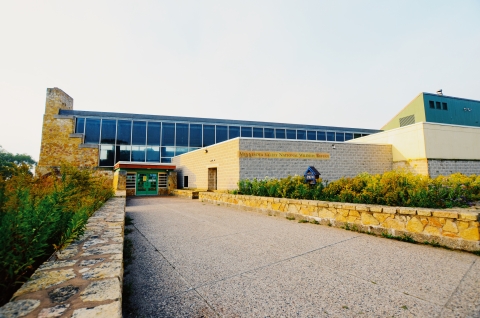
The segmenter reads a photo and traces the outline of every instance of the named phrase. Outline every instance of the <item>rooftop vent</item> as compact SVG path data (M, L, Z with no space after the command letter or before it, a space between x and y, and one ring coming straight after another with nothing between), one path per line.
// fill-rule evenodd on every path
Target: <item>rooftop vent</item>
M438 89L440 90L437 90L436 94L439 95L443 95L442 89Z

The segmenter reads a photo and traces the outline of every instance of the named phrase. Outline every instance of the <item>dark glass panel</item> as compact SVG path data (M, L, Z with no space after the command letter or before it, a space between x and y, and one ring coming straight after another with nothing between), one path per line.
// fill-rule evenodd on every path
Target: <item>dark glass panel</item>
M160 141L161 123L159 122L148 122L147 129L147 145L152 146L160 146Z
M131 121L123 120L118 120L117 129L117 144L122 145L130 145L131 143Z
M335 132L327 132L327 141L335 141Z
M209 146L215 143L215 126L211 125L203 125L203 147Z
M76 122L75 133L84 133L85 118L76 118Z
M202 125L200 124L190 124L190 147L202 147Z
M100 148L100 154L99 166L114 166L115 153L113 145L101 145Z
M116 162L123 161L130 161L131 150L131 146L122 145L120 146L117 145L116 148Z
M176 146L184 146L188 147L188 124L178 123L176 125Z
M171 158L161 158L161 162L164 163L171 163Z
M173 157L175 154L175 147L161 147L161 157Z
M278 139L285 139L286 135L286 133L285 129L275 129L275 137Z
M252 127L241 127L241 137L252 137Z
M429 101L429 107L433 109L435 108L434 101Z
M342 143L345 139L344 138L344 133L342 132L336 132L336 141L342 141Z
M160 148L158 147L147 147L147 151L146 160L148 162L160 162Z
M253 129L253 137L256 138L263 138L263 128L260 128L256 127L254 128Z
M99 144L100 130L100 119L88 118L86 119L85 134L85 140L84 142L88 144Z
M176 147L175 152L175 156L177 156L188 152L188 147Z
M317 140L325 141L326 139L326 135L324 131L318 131L317 134Z
M132 145L145 145L146 143L146 122L144 121L134 121L133 123L132 136Z
M353 139L353 133L345 133L345 141Z
M236 126L229 126L229 139L231 139L236 138L240 136L240 127Z
M367 136L371 134L362 134L362 138L363 136Z
M440 102L436 102L436 109L441 109L441 103Z
M216 143L218 143L224 141L228 139L228 127L226 126L221 126L217 125L216 128Z
M116 128L116 120L104 119L102 119L101 132L101 143L104 144L115 144Z
M163 123L162 126L162 146L174 146L175 140L175 124L173 123Z
M132 152L131 161L140 162L145 162L145 146L132 146Z
M264 128L264 134L265 138L274 138L274 129L272 128Z
M306 131L304 130L297 130L297 139L300 140L306 140Z
M287 139L296 139L296 130L287 129L286 134Z
M358 133L354 133L354 138L358 138L362 137L362 134Z
M316 140L316 131L307 131L307 139L310 140Z
M442 105L442 109L444 110L448 110L447 103L444 103L443 101Z

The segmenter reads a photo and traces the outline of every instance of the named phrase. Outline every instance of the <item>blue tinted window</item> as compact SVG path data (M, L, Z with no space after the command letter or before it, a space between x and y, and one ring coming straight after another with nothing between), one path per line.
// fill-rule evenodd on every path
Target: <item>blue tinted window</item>
M317 140L320 140L325 141L326 139L326 135L324 131L318 131L317 134Z
M335 132L327 132L327 141L335 141Z
M252 137L252 127L241 127L241 137Z
M229 126L229 139L232 139L240 136L240 127L236 126Z
M131 162L132 161L141 162L145 162L145 146L132 146Z
M117 135L117 144L120 144L127 145L131 144L131 121L123 120L118 120Z
M84 130L85 118L77 118L76 120L75 133L84 133Z
M274 138L274 129L272 128L264 128L264 134L265 138Z
M275 137L278 139L285 139L286 135L285 129L275 129Z
M146 160L148 162L160 162L160 151L159 147L147 147L147 151Z
M102 119L101 134L101 143L111 144L115 144L116 126L116 120Z
M175 154L175 147L161 147L161 157L173 157Z
M307 131L307 139L310 140L316 140L316 132L314 131Z
M188 152L188 147L176 147L175 154L175 156L177 156Z
M287 129L286 132L286 138L289 139L296 139L296 130Z
M160 141L161 123L159 122L148 122L147 131L147 145L155 146L159 146L160 145Z
M346 140L344 138L344 133L342 132L336 132L336 141L342 141Z
M353 133L345 133L345 141L353 139Z
M253 137L256 138L263 138L263 128L253 128Z
M190 147L202 147L202 125L200 124L190 124Z
M358 133L354 133L354 138L358 138L362 137L362 134Z
M174 146L175 138L175 124L173 123L163 123L162 126L162 146Z
M133 123L132 136L132 145L145 145L146 143L146 122L144 121L134 121Z
M121 145L123 146L116 146L116 162L123 161L130 161L130 158L131 146Z
M188 147L188 124L184 124L178 123L176 125L176 146L184 146Z
M228 139L228 127L226 126L221 126L217 125L216 128L216 143L218 143L224 141Z
M86 119L85 132L85 143L90 144L97 144L99 143L100 131L100 119L88 118Z
M114 166L114 159L115 154L114 147L113 145L101 145L100 148L100 152L99 157L100 155L99 162L99 166Z
M203 147L205 147L211 145L215 143L215 126L211 125L203 125Z
M164 163L171 163L171 158L161 158L161 162Z
M300 140L305 140L306 138L306 131L304 130L297 130L297 139Z

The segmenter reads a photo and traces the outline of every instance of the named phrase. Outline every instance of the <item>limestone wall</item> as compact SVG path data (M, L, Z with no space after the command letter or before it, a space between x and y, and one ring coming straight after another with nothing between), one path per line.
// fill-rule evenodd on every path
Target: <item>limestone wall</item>
M331 181L336 180L344 176L353 177L363 172L367 172L371 174L383 173L392 170L392 156L391 145L377 144L335 143L330 142L312 141L295 141L281 140L240 138L240 150L253 151L289 152L312 153L327 153L331 156L329 160L306 159L260 158L240 158L240 179L264 179L265 177L276 178L282 178L295 175L303 175L308 166L314 166L321 174L321 179Z
M42 175L48 172L51 167L58 167L64 162L77 167L88 167L95 168L98 164L98 147L93 148L89 147L80 147L83 140L83 134L74 134L74 118L70 116L59 116L58 114L60 109L73 109L73 99L59 88L48 88L47 91L45 110L43 121L41 146L37 172Z
M470 175L475 174L480 175L480 159L476 160L455 160L433 159L428 159L428 172L430 177L434 178L440 175L444 175L444 176L459 172L466 175Z
M36 270L29 281L22 286L14 295L9 303L0 308L0 317L61 317L86 318L93 317L122 318L123 249L124 235L125 197L117 197L109 200L89 219L84 235L66 248L55 255L51 261L47 261Z
M450 248L471 251L480 251L480 239L479 228L480 210L454 209L442 210L419 208L409 208L332 202L261 197L209 192L199 192L199 199L203 202L208 202L216 204L222 204L252 211L256 211L284 217L294 217L298 219L304 219L311 222L316 221L321 224L347 228L360 231L369 232L379 235L386 233L396 236L408 235L414 240L422 243L427 242L440 244Z

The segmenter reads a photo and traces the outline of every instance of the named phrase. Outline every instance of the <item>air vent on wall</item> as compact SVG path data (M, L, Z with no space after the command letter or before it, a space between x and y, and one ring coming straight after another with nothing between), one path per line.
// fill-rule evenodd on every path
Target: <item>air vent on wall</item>
M401 127L413 124L415 123L415 117L414 115L410 115L410 116L403 117L399 119L400 124L400 128Z

